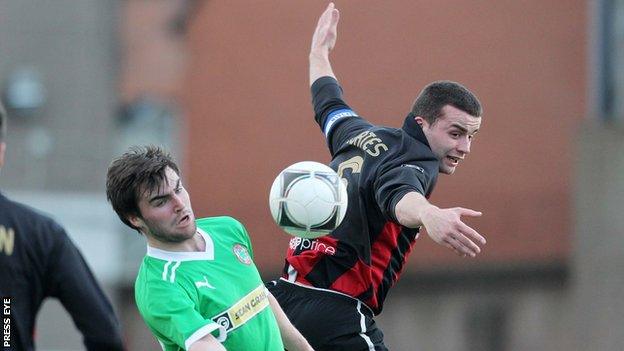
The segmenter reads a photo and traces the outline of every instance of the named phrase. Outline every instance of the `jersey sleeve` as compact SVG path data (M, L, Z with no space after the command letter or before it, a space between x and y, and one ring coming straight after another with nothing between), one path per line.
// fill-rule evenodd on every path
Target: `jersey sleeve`
M123 346L119 322L109 301L103 292L80 252L64 231L58 224L51 222L49 226L49 234L55 236L55 245L51 253L46 275L46 288L49 295L58 298L70 315L83 336L85 345L88 350L104 349L109 350L123 350Z
M387 218L395 222L397 222L394 210L396 205L406 193L413 191L417 192L424 196L428 196L427 189L433 188L431 183L437 174L438 162L434 159L411 159L407 160L403 159L399 156L395 157L391 155L379 166L374 183L375 198L379 207Z
M314 82L311 88L312 97L315 115L315 119L325 136L332 156L338 148L359 131L371 127L371 124L362 118L346 104L342 97L342 89L336 80L331 77L321 77Z
M151 284L148 288L149 294L144 300L137 304L142 316L149 328L161 341L168 340L182 348L188 350L192 344L210 333L221 343L226 339L226 332L224 327L209 319L204 318L195 308L195 304L189 296L177 285L159 281Z

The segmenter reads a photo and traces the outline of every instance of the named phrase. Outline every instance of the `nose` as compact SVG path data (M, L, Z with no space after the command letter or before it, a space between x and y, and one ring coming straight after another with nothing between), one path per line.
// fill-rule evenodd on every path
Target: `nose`
M182 199L179 195L173 193L172 200L174 206L174 210L176 213L182 211L185 207L185 205Z
M457 149L460 152L464 154L466 154L470 153L470 151L471 141L469 137L464 137L466 138L461 138L458 144Z

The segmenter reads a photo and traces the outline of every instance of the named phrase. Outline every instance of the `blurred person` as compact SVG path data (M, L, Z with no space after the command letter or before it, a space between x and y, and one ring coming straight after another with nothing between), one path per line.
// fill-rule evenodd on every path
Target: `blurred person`
M147 252L142 262L135 284L135 298L139 311L148 327L165 350L285 350L313 350L288 320L275 300L262 283L259 273L253 261L253 252L249 235L241 223L230 217L195 218L189 194L182 184L179 168L167 152L157 147L132 147L110 164L107 176L107 197L122 222L144 235L147 241Z
M83 336L83 342L87 350L123 350L120 327L110 302L103 292L83 257L61 226L50 218L23 204L10 200L0 193L0 296L4 304L2 319L10 317L10 322L2 324L6 334L8 323L9 341L3 333L2 345L4 349L15 350L35 350L34 340L36 316L45 298L50 297L58 298ZM7 114L0 104L0 169L4 164L6 145Z
M425 227L428 235L436 242L463 256L475 257L486 242L482 235L461 221L462 216L477 217L480 212L459 207L444 209L427 202L439 173L453 174L457 166L469 153L472 140L481 125L482 108L476 96L460 84L448 81L432 82L421 91L400 129L374 125L362 118L346 104L330 63L329 54L336 42L339 13L331 2L319 19L313 36L309 58L309 71L315 118L326 138L332 158L330 165L346 181L349 201L345 219L339 227L327 236L312 240L295 238L291 239L282 278L267 285L293 323L316 350L387 350L381 332L373 318L381 312L388 291L398 279L417 236L420 227Z

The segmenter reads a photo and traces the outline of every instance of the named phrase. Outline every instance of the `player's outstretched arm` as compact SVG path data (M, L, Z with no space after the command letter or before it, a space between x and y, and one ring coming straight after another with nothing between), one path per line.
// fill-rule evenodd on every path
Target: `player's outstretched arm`
M330 3L319 19L315 31L313 35L309 57L309 64L310 86L319 78L325 76L329 76L335 78L329 59L329 53L333 48L335 44L337 36L337 26L339 19L339 11L335 8L334 3Z
M479 245L484 245L486 242L485 238L472 228L462 222L461 216L479 217L483 213L472 210L459 207L446 209L441 209L429 203L424 196L416 192L409 192L398 202L395 208L395 215L399 223L407 227L414 228L420 226L424 226L429 236L437 243L445 246L453 250L460 256L469 256L474 257L482 251Z
M277 321L285 348L290 351L314 351L302 334L293 326L275 298L269 292L269 303Z

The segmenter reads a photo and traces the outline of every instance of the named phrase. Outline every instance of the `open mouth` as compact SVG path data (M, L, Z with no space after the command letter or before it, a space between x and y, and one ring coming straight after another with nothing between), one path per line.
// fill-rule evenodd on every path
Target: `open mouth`
M457 165L461 159L461 158L450 156L445 157L454 165Z
M186 215L184 216L179 220L178 224L187 224L190 220L190 215Z

